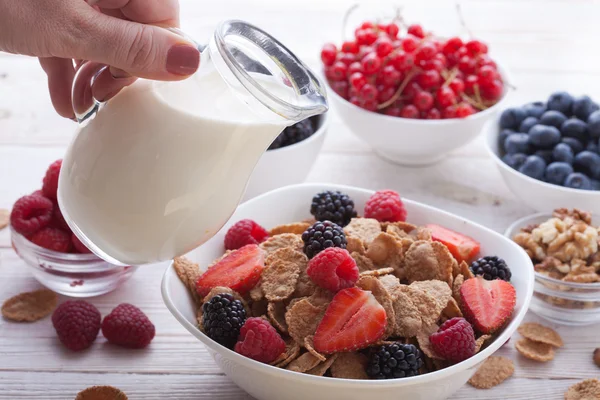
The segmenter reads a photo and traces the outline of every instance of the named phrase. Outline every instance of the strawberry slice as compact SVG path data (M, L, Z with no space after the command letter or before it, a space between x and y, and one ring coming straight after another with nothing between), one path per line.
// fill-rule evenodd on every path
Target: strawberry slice
M460 292L462 308L467 320L479 331L485 334L489 334L494 332L501 328L511 316L514 310L516 301L516 292L513 286L509 283L500 279L488 281L479 276L465 281L460 288Z
M429 224L425 226L431 231L433 240L438 241L444 244L460 264L463 261L468 262L478 254L480 250L480 244L472 238L435 224Z
M264 251L254 244L250 244L232 252L209 269L199 277L196 283L196 289L199 295L205 297L213 287L227 287L241 294L245 294L257 284L264 268Z
M386 313L384 309L370 292L356 287L351 287L340 291L336 294L326 311L324 316L317 329L314 338L314 345L316 350L325 354L329 354L338 352L353 351L366 347L380 339L384 333L386 325Z

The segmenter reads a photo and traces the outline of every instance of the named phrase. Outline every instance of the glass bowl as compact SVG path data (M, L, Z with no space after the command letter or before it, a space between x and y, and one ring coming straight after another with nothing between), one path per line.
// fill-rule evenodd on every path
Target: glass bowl
M33 243L17 232L11 227L11 238L12 246L20 258L24 260L35 278L44 286L60 294L73 297L92 297L111 292L132 276L138 267L126 266L118 266L110 264L93 254L81 254L61 253L43 248Z
M550 321L558 324L574 326L582 326L600 322L600 283L581 283L567 282L546 276L535 271L534 293L530 306L530 310ZM541 223L552 217L552 213L538 213L523 218L516 221L506 230L505 235L511 238L526 226ZM594 215L592 219L592 225L597 226L599 219Z

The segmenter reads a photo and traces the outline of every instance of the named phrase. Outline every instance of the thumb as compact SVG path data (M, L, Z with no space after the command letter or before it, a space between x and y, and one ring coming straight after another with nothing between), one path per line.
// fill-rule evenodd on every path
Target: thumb
M90 25L91 31L85 35L79 48L81 53L77 58L103 63L122 70L134 76L157 80L181 80L191 75L198 69L200 61L200 54L198 48L192 43L172 32L160 27L133 22L107 16L96 12Z

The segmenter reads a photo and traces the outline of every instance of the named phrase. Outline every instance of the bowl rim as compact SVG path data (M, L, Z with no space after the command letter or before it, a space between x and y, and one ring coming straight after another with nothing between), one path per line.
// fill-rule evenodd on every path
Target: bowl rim
M213 341L188 321L179 311L171 299L169 288L169 282L175 275L172 260L163 276L161 284L161 292L165 305L181 325L208 347L217 353L225 352L238 363L245 367L261 370L268 374L280 374L289 378L303 380L308 384L313 383L336 385L340 384L345 386L394 387L422 384L453 375L458 372L472 368L482 362L501 347L516 330L528 311L533 294L534 282L533 268L528 268L526 274L526 287L523 307L514 316L512 321L506 326L501 334L486 348L468 359L444 369L422 375L407 378L384 380L366 380L346 379L316 376L285 370L247 358ZM323 183L303 183L279 188L263 194L247 201L243 205L262 201L264 198L273 194L298 188L311 188L318 191L323 189L359 192L370 195L375 191L352 186ZM459 218L465 223L492 234L503 240L508 239L503 235L486 227L457 215L422 203L402 198L405 203L447 215L453 218ZM529 260L529 258L523 249L511 240L508 240L521 255Z
M529 183L538 185L551 190L555 190L569 194L574 194L600 197L600 190L589 190L570 188L549 183L532 178L508 166L500 157L498 153L492 147L492 141L497 139L500 129L498 126L499 117L487 122L483 129L485 138L484 143L485 148L498 167L514 176L518 177Z
M540 274L534 270L535 279L549 283L560 285L573 289L600 289L600 282L592 283L580 283L563 281ZM505 230L504 235L505 236L514 242L511 236L515 234L521 227L529 225L527 222L540 218L552 218L552 213L544 212L539 212L518 219L509 225L509 227ZM592 215L592 217L600 219L600 216ZM560 293L561 291L556 292Z
M292 151L297 149L314 141L318 140L319 137L325 134L329 126L329 119L330 121L329 111L324 113L317 116L321 118L319 122L320 125L317 129L312 135L305 139L291 145L286 146L271 150L266 149L264 155L271 154L284 153L287 151Z
M471 115L465 118L455 118L432 120L428 120L397 117L366 110L353 104L347 100L338 95L331 87L328 80L324 78L328 91L328 95L335 99L336 102L341 103L348 107L353 111L363 113L365 115L382 117L384 120L393 121L400 121L411 124L415 124L437 126L446 126L449 124L458 124L465 121L480 119L495 113L501 104L505 103L509 97L512 87L506 84L503 95L494 105L484 110ZM498 72L499 72L505 83L510 83L513 79L505 67L496 60ZM441 130L439 134L447 134Z

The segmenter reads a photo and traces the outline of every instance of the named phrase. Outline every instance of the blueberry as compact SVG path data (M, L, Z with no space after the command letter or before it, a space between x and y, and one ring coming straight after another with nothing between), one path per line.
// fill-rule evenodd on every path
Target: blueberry
M522 133L516 133L507 137L504 143L504 147L505 151L509 154L522 153L528 153L530 150L529 139L529 135Z
M596 180L592 179L591 182L592 190L600 190L600 180Z
M520 172L535 179L541 180L543 179L546 166L546 162L540 157L536 155L528 156L524 163L519 169Z
M566 179L564 183L565 187L573 188L577 189L590 190L592 189L592 185L590 179L585 175L581 173L576 172L569 175Z
M566 144L570 146L573 151L574 155L584 150L584 147L581 141L577 139L569 137L562 137L561 142Z
M584 173L590 177L596 179L600 179L600 156L597 154L587 150L581 152L575 156L573 164L576 171Z
M567 176L574 172L572 166L567 163L563 162L553 162L547 166L545 173L545 180L549 183L557 185L563 185Z
M571 147L567 144L563 143L558 143L554 148L552 152L552 157L554 161L565 162L563 163L571 164L573 163L574 153Z
M539 119L543 113L547 110L546 104L543 102L533 102L527 104L522 107L522 109L526 112L527 116L534 117Z
M585 149L585 150L590 151L597 154L600 154L600 149L598 143L597 143L594 141L590 141L587 145Z
M563 136L570 137L577 139L584 142L588 139L588 128L586 124L582 121L575 118L565 120L560 127L561 132Z
M509 108L502 112L500 119L500 127L504 129L508 128L509 129L518 130L518 128L521 123L527 116L525 112L522 108Z
M512 168L517 170L523 165L527 158L527 155L526 155L522 153L517 153L515 154L506 154L506 155L502 157L502 159L506 164Z
M538 124L538 119L534 117L526 117L521 123L519 126L519 131L523 133L528 133L530 128L535 125Z
M569 93L563 92L556 92L551 95L548 100L547 105L548 110L555 110L560 112L564 114L570 114L571 106L573 101L573 97Z
M506 140L507 137L517 132L514 131L509 129L504 129L500 131L498 139L499 140L499 144L501 151L505 151L504 144Z
M538 148L550 149L560 142L561 138L560 132L557 128L553 126L539 125L534 125L529 132L529 142L534 145L540 147Z
M544 113L540 118L539 122L544 125L553 126L560 129L561 126L567 119L565 115L558 111L553 110L549 110Z
M534 155L536 155L542 158L547 164L552 162L553 160L553 151L551 150L538 150L534 152Z
M583 121L587 121L588 117L595 111L599 110L600 108L597 104L593 102L589 96L582 96L575 99L572 104L571 110L572 114Z
M589 134L592 138L599 138L600 136L600 111L597 110L590 114L587 120L587 126Z

